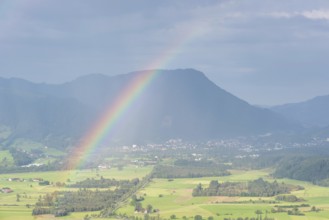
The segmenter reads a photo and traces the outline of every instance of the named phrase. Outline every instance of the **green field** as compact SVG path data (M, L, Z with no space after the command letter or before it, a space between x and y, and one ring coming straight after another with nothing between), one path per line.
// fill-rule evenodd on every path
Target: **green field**
M149 204L160 211L151 215L169 219L173 214L178 219L188 218L193 219L195 215L201 215L205 220L211 215L214 219L223 220L224 218L251 217L256 217L255 210L261 210L264 218L266 211L268 217L280 220L320 220L329 219L329 188L321 187L306 182L287 179L278 180L278 181L305 187L305 190L295 191L291 193L304 199L306 201L294 203L281 202L280 204L269 204L268 201L274 201L274 198L244 197L229 197L225 196L205 197L192 197L192 191L195 186L200 183L207 186L211 180L228 181L232 182L253 180L260 177L272 181L268 170L254 171L240 171L234 170L231 176L220 177L192 178L173 179L171 182L166 179L154 179L144 188L139 191L138 195L142 196L146 199L142 203L144 208ZM69 216L58 218L49 215L39 216L31 216L32 207L28 207L27 204L34 205L40 196L58 190L65 190L65 188L56 187L52 185L46 186L41 186L36 182L31 182L27 181L19 182L8 181L8 178L20 178L24 179L35 178L42 178L51 182L63 182L67 183L83 180L87 178L100 178L100 176L107 178L124 179L141 178L146 175L151 171L152 167L147 167L137 168L133 166L128 166L121 171L117 169L63 171L10 174L4 174L0 175L0 187L9 187L15 191L12 193L0 193L0 220L19 219L29 220L36 219L83 219L86 214L92 214L92 212L71 213ZM272 206L277 205L301 204L306 202L311 207L299 208L306 216L301 216L287 215L287 213L271 213ZM144 213L135 213L133 206L129 205L130 201L126 201L125 205L118 209L116 213L131 216L144 217ZM312 206L315 206L322 211L316 212L309 212ZM17 202L17 194L21 195Z
M296 191L291 193L306 200L302 202L292 203L283 202L279 204L270 204L262 201L274 201L274 198L244 197L229 197L225 196L209 197L192 197L192 190L199 182L205 186L212 180L227 181L246 181L255 179L261 177L270 181L274 181L269 176L267 171L233 171L231 176L207 178L193 178L175 179L171 182L166 179L155 179L144 189L138 193L146 199L142 203L145 208L149 203L156 209L161 210L157 213L151 215L156 215L160 214L161 217L168 218L173 215L182 220L184 216L191 219L196 215L201 215L205 220L210 216L221 220L227 217L235 218L240 217L256 217L255 211L260 210L265 214L261 215L264 217L266 212L268 212L267 216L280 220L320 220L329 219L329 188L316 186L305 182L286 179L278 180L280 182L284 181L286 183L304 186L305 190ZM271 210L274 205L296 205L306 203L312 206L299 209L306 215L304 216L287 215L287 213L271 213ZM125 213L129 216L133 215L138 216L142 216L143 214L134 212L134 207L128 204L117 211L120 213ZM309 211L313 205L322 210L318 212L309 212Z
M0 193L0 220L6 220L13 219L18 220L22 219L26 220L39 219L56 219L51 216L39 216L35 217L31 216L32 208L27 208L27 204L34 205L38 199L40 195L44 195L58 190L68 190L65 188L60 188L52 185L46 186L39 186L39 183L35 182L25 181L22 182L8 181L9 178L19 178L27 180L30 178L42 178L54 183L59 182L63 182L68 183L68 179L71 182L80 181L89 178L99 178L102 176L105 178L126 179L141 178L148 174L151 171L152 167L144 167L138 168L131 166L129 166L120 171L116 169L85 170L65 171L41 172L22 173L14 174L0 174L0 188L9 187L15 192L9 193ZM72 213L70 216L62 217L59 219L82 219L88 213ZM17 194L21 195L18 202L17 200Z

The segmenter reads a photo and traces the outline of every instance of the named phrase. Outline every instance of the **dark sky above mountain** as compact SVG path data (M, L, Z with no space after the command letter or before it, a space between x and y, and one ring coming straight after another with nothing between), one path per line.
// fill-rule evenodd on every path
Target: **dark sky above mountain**
M202 71L219 86L252 104L273 105L305 100L315 96L329 94L328 80L329 58L329 0L288 0L284 1L266 0L252 0L248 1L232 0L185 0L179 1L173 0L165 1L143 0L125 2L118 0L82 0L33 0L0 0L0 77L18 77L37 82L59 83L71 80L79 76L94 73L113 75L149 68L175 69L180 68L194 68Z

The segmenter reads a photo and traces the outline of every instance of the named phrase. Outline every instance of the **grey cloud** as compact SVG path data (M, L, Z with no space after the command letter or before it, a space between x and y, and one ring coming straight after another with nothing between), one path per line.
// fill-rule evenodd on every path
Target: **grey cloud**
M205 1L194 0L182 1L163 1L143 0L124 2L117 0L110 1L72 0L35 0L33 4L26 0L11 0L7 12L0 15L0 76L8 77L17 76L35 81L62 82L72 79L80 75L97 72L108 74L119 74L146 68L170 49L168 63L160 68L195 68L205 72L215 83L252 103L263 104L278 103L318 95L329 94L329 89L323 84L323 80L329 80L326 73L328 66L326 59L329 55L328 34L329 1L325 0L290 0L286 1L258 0L239 1L241 0ZM304 92L291 92L289 96L284 96L276 91L300 91L302 87Z

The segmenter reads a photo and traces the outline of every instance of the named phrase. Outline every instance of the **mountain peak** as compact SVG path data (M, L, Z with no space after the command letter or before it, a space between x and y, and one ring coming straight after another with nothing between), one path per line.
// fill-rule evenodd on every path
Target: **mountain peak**
M323 127L329 125L329 120L328 116L329 108L329 94L324 96L318 96L309 100L298 103L293 103L277 106L271 107L272 110L281 114L288 118L295 120L303 124L308 127L317 126Z
M154 72L154 77L132 101L124 111L123 118L117 120L114 135L109 138L125 142L134 141L159 141L174 138L182 138L186 140L202 140L226 137L260 134L284 130L290 130L294 127L288 122L274 113L250 105L246 102L225 91L209 80L202 72L192 69L162 70L147 70ZM109 76L102 74L90 74L79 78L69 83L55 86L49 85L38 86L38 84L31 83L31 88L27 87L24 91L24 94L31 90L33 94L44 95L44 100L32 95L29 99L19 93L12 94L12 99L7 93L2 100L0 92L0 105L8 107L0 110L0 124L5 124L14 129L18 127L17 135L30 134L31 130L46 137L55 134L78 134L84 134L89 127L81 125L91 125L111 106L115 105L121 94L135 77L146 70L115 76ZM72 125L64 130L65 124ZM13 98L17 99L17 104L12 102ZM48 97L57 97L52 99L47 101ZM78 132L69 132L70 129ZM23 111L15 111L19 108ZM8 122L8 118L14 119Z

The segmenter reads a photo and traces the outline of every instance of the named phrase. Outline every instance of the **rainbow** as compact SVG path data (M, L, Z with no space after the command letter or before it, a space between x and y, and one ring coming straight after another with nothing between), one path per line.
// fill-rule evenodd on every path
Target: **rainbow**
M185 32L185 34L176 40L174 44L162 53L162 55L145 70L141 72L135 77L127 85L112 104L99 119L85 136L81 144L75 148L70 157L66 167L71 170L78 169L82 165L85 160L101 142L106 137L111 137L112 132L114 132L115 124L119 123L120 120L124 114L133 104L161 70L158 69L167 65L169 61L178 55L184 45L197 35L200 34L200 31L195 32L196 29L192 29Z
M104 137L110 135L113 130L114 126L119 120L122 116L138 97L156 75L157 70L146 70L139 73L126 87L120 95L119 95L111 106L99 120L85 137L81 144L74 150L73 155L70 155L70 160L68 164L67 168L71 169L75 169L79 167L83 163L85 158L91 153L93 149L97 147Z
M115 125L120 123L122 117L130 108L134 102L138 99L145 89L152 81L156 76L160 69L167 66L169 62L179 55L183 50L184 46L188 44L193 39L203 34L208 31L205 25L196 20L188 23L183 23L168 29L163 29L163 33L159 32L157 33L167 37L169 45L168 49L161 50L155 60L149 65L145 65L147 70L143 71L129 83L127 85L112 104L101 116L86 134L78 146L76 146L70 156L69 161L66 162L66 168L75 169L79 167L97 146L107 137L111 137L112 133L115 129ZM6 17L11 27L15 27L17 22L19 22L18 18L8 16L10 12L20 11L28 11L29 8L34 8L36 5L29 2L3 0L0 4L0 17ZM4 35L6 31L0 34Z
M116 99L113 104L109 106L105 113L95 124L84 137L82 143L74 149L66 166L67 169L73 170L78 169L86 160L97 147L105 137L109 137L113 131L115 126L114 126L138 98L157 75L160 71L161 67L167 66L171 60L178 56L179 52L181 52L184 45L185 45L191 40L203 33L203 29L190 28L192 29L184 30L184 33L166 50L163 51L161 56L152 63L147 70L142 71L129 83L127 85Z
M138 98L157 75L161 70L157 69L153 69L153 67L162 66L168 62L169 57L174 57L171 55L176 54L176 50L171 49L166 52L166 56L161 59L164 63L155 62L158 64L151 65L152 69L142 71L137 74L127 85L119 95L113 103L105 112L105 114L101 117L99 119L82 140L83 140L81 144L76 147L70 156L69 160L66 167L71 170L78 169L86 160L99 145L105 137L109 137L114 130L115 124L117 124L122 117Z
M134 78L127 85L118 96L112 104L101 116L86 134L79 145L75 147L66 164L66 168L73 170L79 167L97 146L107 137L111 137L111 136L115 129L115 125L120 123L122 117L131 107L134 102L138 99L145 89L152 81L156 77L159 70L156 70L167 66L169 62L179 55L182 52L185 45L198 36L202 35L207 32L207 28L204 28L205 25L196 21L191 21L180 26L175 26L171 29L163 30L165 31L161 34L172 40L168 48L158 53L159 54L151 65L146 65L146 70L142 71ZM11 9L13 11L24 11L32 6L31 2L22 3L15 1L4 0L0 5L0 15L6 17L8 14L7 9ZM16 20L12 18L8 20L13 24L10 26L15 27ZM177 36L172 36L173 34Z

